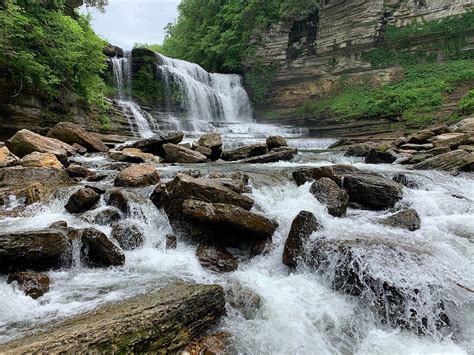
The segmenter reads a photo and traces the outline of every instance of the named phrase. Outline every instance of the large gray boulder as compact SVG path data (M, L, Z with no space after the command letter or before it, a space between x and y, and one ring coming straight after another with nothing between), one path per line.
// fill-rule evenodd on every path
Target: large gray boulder
M203 334L215 324L225 313L225 301L224 292L221 286L214 285L173 284L133 298L102 306L98 309L46 327L42 327L41 332L0 346L0 353L86 353L90 354L107 353L153 353L157 354L176 353L195 338Z
M183 139L184 135L182 132L171 132L161 135L157 135L153 137L140 140L130 145L129 147L137 148L145 152L149 153L163 157L165 156L165 152L163 146L168 143L174 144L176 145L180 143Z
M255 144L236 148L231 150L227 150L222 153L222 159L228 161L236 161L257 156L263 155L267 153L267 144Z
M340 217L346 214L349 203L349 197L347 193L342 189L332 180L328 178L321 178L313 183L309 191L316 197L316 199L328 209L328 213L336 217Z
M200 146L205 148L210 149L210 154L207 156L212 160L216 160L220 158L222 153L222 139L220 134L218 133L211 133L203 135L200 139L199 139L197 143L199 147L195 150L198 150Z
M203 154L197 151L192 150L175 144L168 143L163 145L163 147L165 154L164 156L166 161L170 163L202 163L207 161L207 157Z
M67 236L63 230L54 228L45 230L16 232L0 232L0 272L4 272L8 270L26 270L30 269L37 270L43 270L60 265L61 257L66 251L69 245Z
M71 145L75 143L80 145L85 148L90 152L107 152L108 150L107 146L94 134L86 131L76 124L69 122L60 122L55 125L48 133L48 137L55 138L63 142L67 143Z

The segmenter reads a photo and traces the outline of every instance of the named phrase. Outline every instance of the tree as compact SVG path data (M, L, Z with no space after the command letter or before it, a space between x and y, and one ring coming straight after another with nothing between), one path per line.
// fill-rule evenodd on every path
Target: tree
M85 0L85 3L87 7L94 7L98 8L101 12L104 12L105 10L105 6L109 5L108 4L108 0Z

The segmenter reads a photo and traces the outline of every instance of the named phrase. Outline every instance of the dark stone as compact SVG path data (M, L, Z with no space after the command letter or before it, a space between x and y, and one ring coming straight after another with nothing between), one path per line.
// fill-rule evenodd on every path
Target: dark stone
M165 157L164 144L170 143L175 144L179 144L182 140L185 135L181 132L172 132L165 134L156 136L138 141L132 144L131 147L141 149L142 151L163 157Z
M359 143L351 145L347 148L345 155L348 156L362 157L366 157L373 148L375 148L376 144L376 143L371 142L367 142L365 143Z
M65 207L68 212L74 214L84 212L93 208L97 203L100 199L100 195L92 189L87 187L83 187L71 195Z
M267 144L254 144L250 145L241 147L230 150L224 151L222 154L222 159L228 161L235 161L266 154L267 152Z
M175 235L167 234L166 237L166 249L176 249L177 247L177 238Z
M408 210L403 210L392 215L380 221L380 223L391 227L407 229L411 231L414 231L420 228L421 222L420 218L416 210L412 209L406 209Z
M223 273L235 271L238 267L238 262L236 258L226 250L224 248L213 246L201 244L197 247L196 255L200 263L203 267L216 272L221 272Z
M142 229L137 225L131 222L127 221L124 221L117 223L113 226L111 236L118 241L119 245L125 250L132 250L137 248L143 245L144 239L144 235Z
M392 179L394 181L403 185L408 188L412 189L416 189L419 187L417 183L410 177L405 174L401 173L397 173Z
M270 151L275 148L283 147L288 146L288 145L284 137L280 136L271 136L266 139L266 144L269 151Z
M298 152L296 148L284 147L278 147L280 148L275 148L269 152L265 154L259 156L243 159L238 162L244 163L255 164L269 163L281 161L287 161L292 159Z
M375 149L371 149L365 160L366 165L367 164L390 164L394 163L397 159L397 157L393 151L389 149L384 151L382 151Z
M91 266L122 266L125 262L125 256L122 250L118 247L103 233L93 228L87 228L79 231L79 232L83 245L81 252L83 259Z
M316 198L320 203L327 207L329 214L336 217L340 217L346 214L347 209L349 205L349 196L343 189L339 188L337 184L332 180L328 178L321 178L312 184L310 191Z
M340 186L340 176L347 174L354 173L358 173L362 171L350 165L333 165L331 166L326 166L315 168L302 168L296 171L294 171L292 175L294 179L298 186L300 186L310 181L314 181L319 179L325 177L329 178L333 180Z
M72 164L67 167L66 171L69 176L73 178L92 178L96 177L96 173L80 165L76 164Z
M111 225L115 222L121 219L122 217L119 210L117 208L111 207L107 207L103 209L97 212L97 213L94 217L94 223L101 225Z
M292 267L296 267L304 252L304 244L311 235L314 232L318 231L321 227L317 219L311 212L305 211L301 211L295 218L292 223L288 237L285 243L282 259L283 264Z
M8 275L7 282L10 283L16 282L20 290L21 290L27 295L34 299L36 299L40 297L44 294L49 291L49 285L50 281L48 275L41 273L34 272L28 271L23 272L19 272Z

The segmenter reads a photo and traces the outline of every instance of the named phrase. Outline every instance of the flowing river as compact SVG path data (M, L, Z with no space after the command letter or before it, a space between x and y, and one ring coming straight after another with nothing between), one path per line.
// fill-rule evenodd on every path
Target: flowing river
M149 198L153 187L133 190L140 196L132 205L129 218L140 225L146 233L144 246L126 253L126 263L122 268L94 269L81 265L78 254L74 256L73 267L49 272L51 282L50 291L36 301L7 285L6 277L0 277L0 343L42 328L44 324L93 309L99 305L144 293L177 280L199 283L214 283L229 286L237 282L258 294L262 300L261 307L251 312L243 312L227 304L227 314L215 328L232 333L235 353L256 354L474 354L474 177L465 173L455 177L443 172L406 170L400 165L366 165L361 159L344 157L343 153L325 149L334 141L305 138L305 131L254 123L246 107L241 108L246 96L241 90L240 77L208 76L188 63L158 57L158 63L171 76L176 69L179 75L192 77L180 83L194 96L203 94L197 83L206 82L210 89L206 91L211 97L221 125L204 115L211 105L198 107L191 101L184 113L186 121L192 121L197 109L201 118L193 126L177 127L189 132L188 137L198 136L203 127L223 134L224 148L264 141L263 136L278 133L287 136L289 144L299 148L299 152L292 162L281 162L262 165L217 162L193 165L157 165L164 181L171 179L177 171L198 169L205 175L214 171L233 172L238 171L249 175L253 191L249 194L256 202L253 209L279 222L270 253L249 259L242 254L237 271L227 274L216 274L202 268L195 255L196 245L179 234L177 250L165 249L165 236L173 232L166 216L153 205ZM312 211L324 228L311 236L307 246L319 238L380 241L368 249L361 248L356 251L378 278L403 289L418 291L406 297L418 314L430 320L441 299L451 326L439 329L428 322L425 336L411 331L391 327L381 321L371 306L373 299L346 295L331 289L332 273L318 274L303 265L292 271L282 264L283 247L293 219L302 210ZM397 206L409 206L417 211L421 218L421 229L412 232L375 223L391 211L377 212L350 208L345 218L333 218L309 191L310 183L298 187L291 178L291 172L301 167L341 164L351 164L360 169L379 173L388 178L402 171L419 185L417 189L404 188L403 197ZM71 193L76 190L75 186L57 190L52 200L31 206L19 217L0 217L0 228L6 231L42 229L57 221L67 221L70 226L80 228L92 226L110 235L111 227L94 224L93 217L100 209L78 216L67 213L63 207ZM87 154L73 160L95 171L107 174L107 179L96 183L88 183L104 189L112 187L116 172L112 167L113 161L103 154ZM138 108L147 125L139 124L136 113L132 114L138 134L145 137L157 132L160 126L174 122L169 113L166 122L148 117ZM120 99L125 108L135 105L123 90ZM18 202L12 199L4 209L13 209ZM115 65L124 66L125 58L116 61ZM237 101L226 102L226 97L237 97ZM412 322L410 315L406 315L406 322Z

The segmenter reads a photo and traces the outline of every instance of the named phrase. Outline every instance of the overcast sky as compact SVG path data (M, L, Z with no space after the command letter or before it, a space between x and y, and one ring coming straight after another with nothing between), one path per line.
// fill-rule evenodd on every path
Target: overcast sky
M92 26L97 33L111 43L125 49L131 49L136 42L149 44L162 43L165 34L164 27L170 22L174 22L177 16L177 6L181 0L109 0L109 4L106 8L105 13L101 13L93 8L82 9L83 12L88 12L93 16Z

